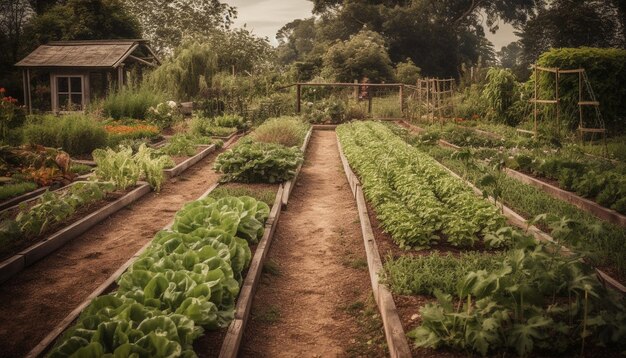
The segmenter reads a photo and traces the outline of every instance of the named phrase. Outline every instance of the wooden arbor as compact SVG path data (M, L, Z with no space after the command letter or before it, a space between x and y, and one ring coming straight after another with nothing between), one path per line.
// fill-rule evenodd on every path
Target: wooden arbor
M532 134L537 137L538 130L537 128L538 104L556 104L556 114L557 134L560 134L560 105L561 99L559 93L559 82L561 75L578 74L578 102L579 122L577 130L582 141L585 133L599 133L603 135L603 139L606 144L606 129L599 109L600 103L596 98L592 87L589 81L584 68L572 69L549 68L533 65L535 79L534 84L534 93L533 98L529 100L533 105L533 116L534 124ZM538 82L539 74L543 72L555 74L555 97L552 99L540 99L538 93ZM595 109L596 119L595 123L589 126L584 119L584 108L591 106ZM585 99L584 90L586 90L589 98ZM518 131L528 132L519 129Z

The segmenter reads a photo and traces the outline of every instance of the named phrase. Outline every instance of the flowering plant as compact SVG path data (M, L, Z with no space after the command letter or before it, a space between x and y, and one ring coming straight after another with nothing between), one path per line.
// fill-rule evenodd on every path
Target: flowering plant
M179 116L178 106L176 102L172 101L168 101L160 103L155 107L150 107L148 110L147 117L149 122L161 128L166 128L170 126Z
M20 126L24 123L26 114L24 108L17 104L17 99L10 96L5 96L6 91L5 88L0 87L0 139L4 139L7 137L9 130Z

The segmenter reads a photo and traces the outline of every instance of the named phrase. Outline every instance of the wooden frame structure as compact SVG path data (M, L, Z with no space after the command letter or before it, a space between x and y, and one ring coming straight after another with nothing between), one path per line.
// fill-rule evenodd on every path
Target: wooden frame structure
M417 115L418 119L422 119L422 108L425 108L426 119L430 122L434 123L437 117L443 125L445 118L445 111L448 109L454 112L454 104L453 99L456 82L454 79L424 78L426 79L418 79L416 88L417 96Z
M538 133L537 122L538 113L537 104L556 104L556 115L557 135L560 135L560 129L561 125L560 120L560 106L561 100L559 92L559 87L561 75L578 74L578 92L579 124L577 129L582 140L585 133L601 133L606 146L606 130L599 109L600 103L596 98L584 68L572 69L549 68L536 65L532 65L535 77L533 98L528 101L533 104L533 131L517 130L523 132L529 132L536 137ZM538 93L538 79L541 72L551 73L555 73L555 95L554 99L540 99ZM587 106L593 106L596 111L596 116L599 121L600 127L585 127L583 109ZM585 86L590 97L590 100L584 100L583 86Z
M116 87L120 88L128 81L130 69L136 68L140 71L143 66L157 67L161 62L145 40L139 39L118 40L58 41L42 45L19 62L15 66L22 69L22 73L24 96L24 102L31 114L33 109L32 102L32 80L34 71L49 76L51 108L53 112L69 111L77 109L82 110L97 93L105 94L109 87Z

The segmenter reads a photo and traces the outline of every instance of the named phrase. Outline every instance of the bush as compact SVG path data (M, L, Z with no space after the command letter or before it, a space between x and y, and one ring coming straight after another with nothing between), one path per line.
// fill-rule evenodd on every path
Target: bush
M26 117L26 113L24 107L18 106L17 103L17 99L4 95L5 91L5 88L0 88L0 141L5 141L10 140L15 131L12 130L19 127L24 124Z
M304 118L311 123L326 123L337 124L345 122L346 118L346 103L337 97L330 97L321 101L313 103L307 103L305 107Z
M517 89L518 85L514 76L510 69L490 68L487 74L487 82L482 92L482 99L488 104L487 119L500 123L505 123L511 125L517 124L520 119L510 114L510 110L513 105L519 98Z
M256 129L250 136L255 141L267 143L275 143L283 145L287 147L298 146L302 144L309 128L309 125L305 123L298 117L281 117L268 120Z
M149 108L154 107L164 101L164 95L158 92L143 86L138 88L130 87L125 87L120 90L111 93L103 100L101 104L104 115L116 119L128 118L141 119L145 119Z
M626 82L626 50L611 48L594 48L582 47L580 48L569 48L553 49L541 55L538 61L539 66L567 69L584 68L586 72L596 97L600 102L600 110L607 129L617 132L623 132L625 127L626 111L626 87L622 84ZM561 75L559 83L559 92L561 103L561 120L570 128L576 128L579 120L578 109L578 77L575 73L570 75ZM542 98L552 98L554 94L554 76L543 74L539 81L539 85ZM584 125L591 126L595 124L589 120ZM533 76L529 82L535 81ZM586 89L583 94L587 96ZM592 113L591 108L588 113Z
M160 103L154 107L148 108L146 116L148 122L161 128L169 128L181 118L176 102L172 101L169 101Z
M420 76L421 69L415 65L411 59L407 58L405 62L399 62L396 66L396 80L398 83L402 83L411 85L415 86Z
M191 134L199 136L206 136L227 137L231 135L237 131L237 128L233 127L224 127L216 126L211 119L194 116L189 123L189 130Z
M227 127L231 128L234 127L240 130L248 128L248 123L244 119L244 118L238 115L232 114L226 114L218 117L213 118L212 121L216 126L223 127Z
M74 114L59 117L52 115L47 115L37 118L31 123L25 126L24 131L25 142L31 144L37 144L49 147L60 148L72 155L88 154L97 148L101 148L107 146L107 133L103 126L92 118L86 116L81 114Z
M233 149L221 154L216 160L215 169L220 172L224 173L221 180L223 182L232 182L230 181L249 183L278 183L286 181L294 177L296 168L303 161L303 154L298 148L287 148L279 144L267 143L259 143L248 140L242 142Z

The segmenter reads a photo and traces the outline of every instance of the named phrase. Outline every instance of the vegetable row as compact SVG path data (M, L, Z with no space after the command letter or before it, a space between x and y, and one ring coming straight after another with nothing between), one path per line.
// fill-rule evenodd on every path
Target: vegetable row
M242 272L248 267L251 257L249 244L257 242L263 234L265 222L270 212L269 206L250 197L227 197L217 200L209 197L186 204L176 215L172 229L158 232L149 246L118 280L118 289L111 293L94 299L81 315L74 327L67 331L51 352L49 357L96 357L110 354L115 357L129 356L142 357L196 357L192 344L204 331L226 327L234 317L235 300L239 292L242 279Z

